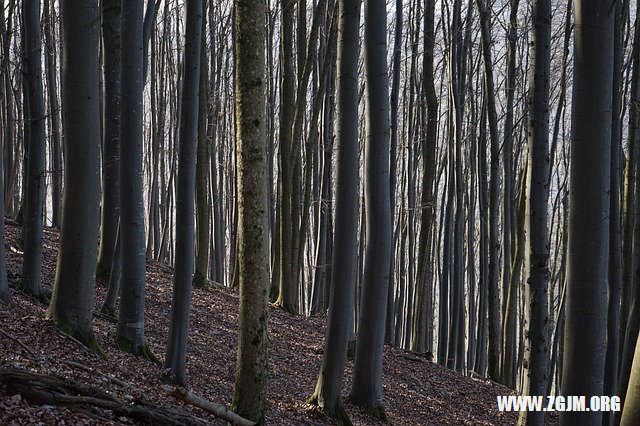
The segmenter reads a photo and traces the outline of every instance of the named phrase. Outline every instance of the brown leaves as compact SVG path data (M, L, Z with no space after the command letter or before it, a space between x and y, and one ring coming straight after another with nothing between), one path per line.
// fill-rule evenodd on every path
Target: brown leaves
M0 304L0 329L14 338L0 337L0 365L18 366L37 372L52 374L95 386L118 398L126 400L141 399L164 406L176 405L176 401L162 389L161 369L144 359L126 354L117 348L114 341L115 324L96 316L93 331L108 359L104 359L66 337L53 323L42 318L46 307L16 292L14 296L15 306L11 309ZM508 389L483 381L467 378L423 359L389 347L385 347L384 362L384 394L386 411L394 424L514 424L516 413L497 413L496 395L509 393ZM313 391L322 359L325 319L294 317L272 306L269 321L269 362L270 376L267 419L268 424L338 424L325 418L318 408L304 403ZM229 408L232 396L236 363L238 296L231 290L212 288L208 290L193 289L189 344L187 354L187 383L191 392ZM156 356L163 359L167 337L171 298L171 267L151 261L147 266L147 289L145 331L149 346ZM0 423L5 424L97 424L111 424L131 421L125 418L107 419L102 415L83 413L64 407L31 406L23 400L7 397L0 387ZM43 267L43 287L50 292L54 278L57 249L57 232L46 228ZM7 268L16 280L21 269L22 254L7 251ZM373 418L355 407L347 405L347 409L355 424L379 424ZM200 409L189 406L185 408L197 416L215 424L223 424L220 420ZM8 224L5 228L7 244L16 244L20 229ZM351 386L352 361L347 361L343 394L345 398ZM106 281L96 286L96 309L100 308L106 292ZM14 340L20 341L34 352L35 356ZM76 368L77 363L89 368Z

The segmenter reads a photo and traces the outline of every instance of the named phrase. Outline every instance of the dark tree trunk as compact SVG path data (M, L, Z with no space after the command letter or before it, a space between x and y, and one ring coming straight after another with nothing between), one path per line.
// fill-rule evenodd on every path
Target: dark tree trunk
M194 262L194 209L196 182L196 162L199 116L198 112L200 105L199 99L201 60L202 24L203 20L202 0L187 0L186 7L185 34L182 95L179 125L177 191L176 192L176 239L171 318L166 355L164 365L171 370L171 379L181 386L186 385L186 355Z
M56 275L51 302L47 311L47 317L55 320L63 331L75 337L91 347L98 348L92 330L93 320L95 275L95 264L100 216L100 147L99 66L98 62L99 28L97 24L100 11L97 0L93 0L82 8L78 8L75 2L67 0L60 3L62 39L62 112L65 150L64 193L62 202L63 218L61 230Z
M353 305L357 243L358 195L357 181L358 177L358 62L359 42L358 31L360 24L360 0L338 0L337 83L336 152L335 229L332 251L328 323L324 347L323 360L314 394L309 400L318 404L326 414L333 417L346 416L341 401L342 384Z
M613 52L613 15L610 1L591 1L577 0L575 4L574 45L574 70L572 112L571 168L569 194L569 225L566 318L562 386L562 395L585 395L588 401L592 395L602 395L606 341L608 247L609 243L609 214L611 123ZM560 416L560 424L601 424L602 412L563 412Z
M43 216L45 186L46 182L45 165L45 147L46 143L45 128L45 115L42 80L40 15L40 0L32 0L23 3L23 26L25 43L26 65L26 85L28 93L28 113L24 116L29 125L28 149L26 156L28 160L26 179L24 228L24 258L20 285L23 290L39 298L43 297L41 265L42 260Z
M382 358L385 330L386 299L389 276L391 249L391 221L389 191L389 124L386 28L386 2L382 0L364 0L364 25L365 103L364 195L366 218L366 237L364 259L363 284L358 322L358 331L351 398L355 404L368 409L376 410L379 416L384 417L384 410L382 404Z
M120 148L120 229L122 257L122 268L119 317L116 337L119 345L126 351L143 356L152 357L146 345L144 334L145 277L145 238L142 178L142 154L143 148L142 131L143 53L143 43L142 24L143 0L126 0L122 5L121 48L121 117Z

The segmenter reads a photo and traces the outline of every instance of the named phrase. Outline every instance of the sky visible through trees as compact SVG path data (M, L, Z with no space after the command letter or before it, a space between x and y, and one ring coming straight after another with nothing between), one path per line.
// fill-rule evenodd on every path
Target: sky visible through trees
M64 332L100 353L92 327L96 280L108 282L107 296L98 313L118 324L113 339L120 349L162 366L163 379L175 385L189 386L190 312L194 289L226 288L239 294L238 347L232 410L252 421L263 422L268 409L269 306L276 306L294 317L321 317L326 324L316 385L298 398L347 423L343 386L350 402L385 421L383 353L392 346L467 376L489 379L524 395L620 396L622 412L564 412L560 424L633 424L640 412L640 259L640 107L640 2L623 0L87 0L80 6L70 0L3 0L0 12L0 81L1 171L0 199L5 217L21 226L20 249L24 256L18 280L8 283L2 232L0 236L0 300L12 306L12 292L21 291L48 307L46 313ZM145 264L164 263L173 270L170 329L164 354L152 352L145 336ZM61 232L53 293L43 287L43 230L48 226ZM520 412L519 424L544 424L544 412ZM345 360L353 359L352 379L346 380Z

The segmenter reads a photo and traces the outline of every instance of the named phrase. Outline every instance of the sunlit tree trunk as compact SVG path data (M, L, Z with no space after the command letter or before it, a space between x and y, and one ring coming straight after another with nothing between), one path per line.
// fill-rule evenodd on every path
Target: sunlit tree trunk
M240 295L238 345L235 385L231 409L244 417L260 423L264 422L267 404L268 365L267 361L269 281L269 215L267 171L267 142L265 132L266 80L265 67L265 20L266 6L263 0L237 0L235 13L236 25L236 102L238 170L238 212L239 224L238 249Z

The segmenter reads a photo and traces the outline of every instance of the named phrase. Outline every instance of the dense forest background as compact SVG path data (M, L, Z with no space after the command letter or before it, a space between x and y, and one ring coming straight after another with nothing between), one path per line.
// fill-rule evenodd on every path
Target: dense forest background
M639 193L640 3L634 1L464 0L236 0L92 0L80 4L62 0L4 1L0 9L2 166L4 214L23 228L19 242L25 254L18 289L49 305L47 315L78 340L100 352L92 329L95 277L109 281L101 314L117 321L116 340L122 349L160 363L145 341L145 261L162 262L173 268L173 299L164 365L168 381L184 386L192 286L239 288L239 344L232 410L254 421L264 420L267 382L268 301L294 316L328 316L322 364L311 402L346 422L341 395L346 355L355 358L350 401L384 418L382 357L384 344L405 350L472 377L487 378L527 395L619 395L624 403L623 413L561 413L565 424L632 423L640 411L640 347L636 350L640 325L640 197ZM60 228L57 270L52 295L42 289L43 227ZM4 263L0 262L0 297L12 303ZM522 412L521 423L544 423L543 412Z

